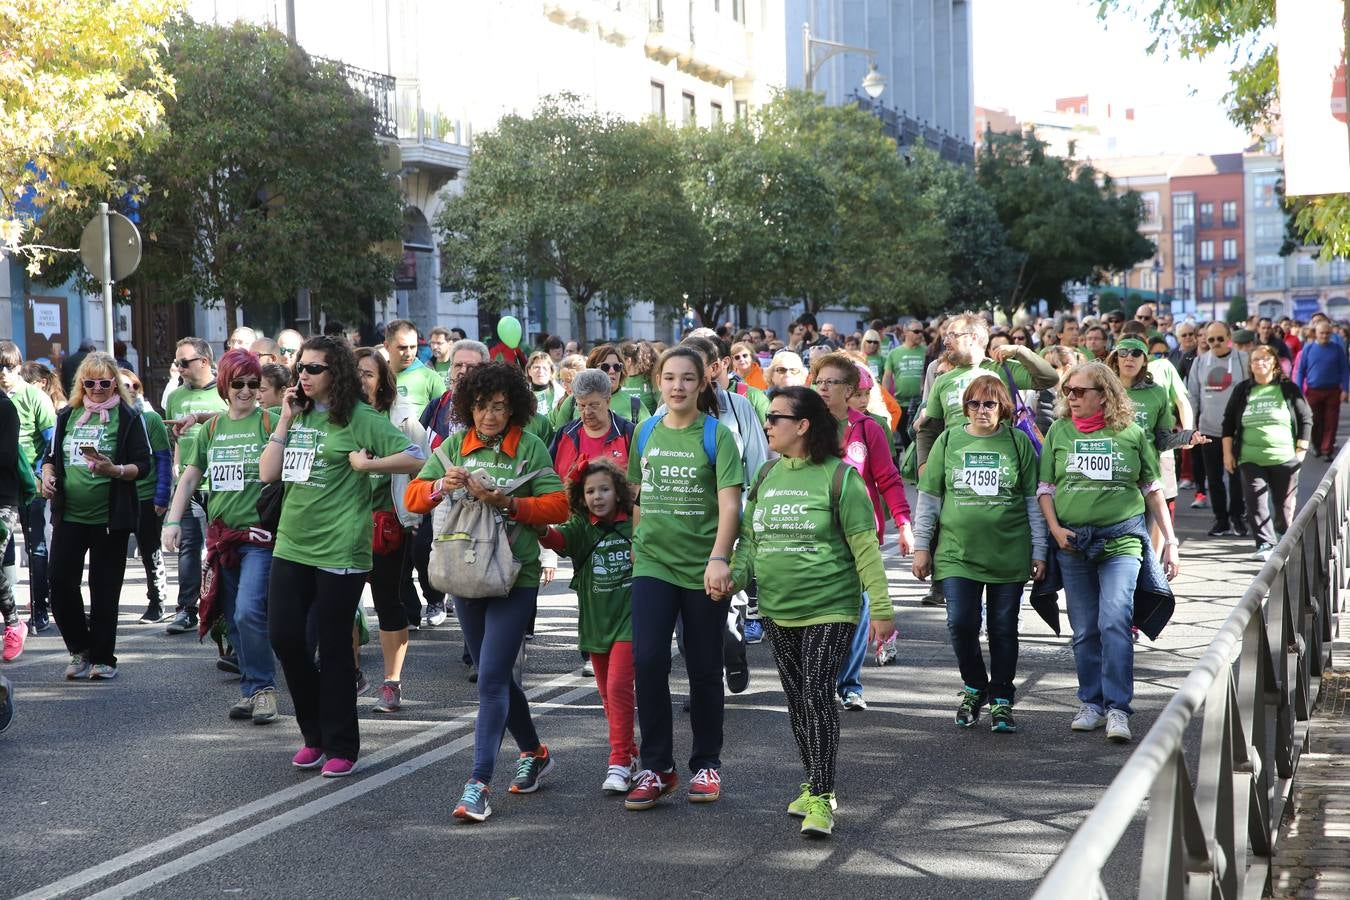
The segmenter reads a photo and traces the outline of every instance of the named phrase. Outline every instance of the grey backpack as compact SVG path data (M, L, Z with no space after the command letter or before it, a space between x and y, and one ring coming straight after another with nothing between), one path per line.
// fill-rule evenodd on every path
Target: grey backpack
M466 488L458 488L435 508L433 515L433 535L428 574L433 587L448 594L463 598L488 598L505 596L513 587L523 564L512 553L510 539L518 525L509 529L501 512L473 497ZM522 457L513 481L497 488L508 495L538 475L551 469L541 468L521 476L520 470L526 462ZM434 452L447 470L454 465L439 446Z

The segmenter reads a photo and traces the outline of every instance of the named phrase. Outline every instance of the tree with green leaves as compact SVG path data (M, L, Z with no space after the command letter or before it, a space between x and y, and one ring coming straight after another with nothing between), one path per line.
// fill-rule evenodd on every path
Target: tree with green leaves
M1137 232L1142 212L1141 199L1135 191L1117 192L1111 179L1085 164L1047 154L1045 143L1030 135L988 133L977 166L977 180L990 196L1013 249L1020 257L1011 294L1005 299L1005 310L1015 310L1037 300L1046 300L1052 309L1069 304L1063 287L1070 283L1100 284L1106 272L1125 270L1157 253L1154 244Z
M577 96L545 97L531 117L505 116L493 131L477 137L462 192L449 200L434 224L442 238L442 286L476 300L482 309L499 312L511 304L515 284L535 277L557 283L569 297L577 323L576 340L587 342L586 312L593 301L650 301L668 308L677 308L686 285L691 283L691 258L696 241L694 216L681 192L678 136L657 122L634 123L587 109Z
M182 0L8 0L0 5L0 105L5 122L0 131L0 251L26 253L36 269L44 257L44 226L35 220L37 212L87 204L90 198L116 195L126 189L108 163L126 159L130 150L158 135L164 101L173 95L175 81L164 65L161 50L167 26L183 7Z
M165 66L177 83L176 97L164 107L168 138L134 158L129 168L142 188L139 196L144 255L140 275L165 298L223 304L229 323L238 308L276 308L305 286L313 292L315 303L332 314L351 315L362 298L389 292L394 261L376 246L399 237L403 208L395 182L383 169L371 102L351 88L337 65L312 58L277 31L240 24L223 28L184 21L170 29ZM87 209L65 224L73 231L89 216Z
M1155 38L1148 48L1149 53L1174 53L1181 58L1222 59L1229 68L1230 90L1225 99L1231 121L1252 131L1273 125L1278 117L1279 81L1278 57L1274 33L1276 0L1097 0L1099 19L1117 9L1146 17ZM1350 195L1338 194L1300 198L1288 205L1302 243L1322 246L1323 258L1350 256Z

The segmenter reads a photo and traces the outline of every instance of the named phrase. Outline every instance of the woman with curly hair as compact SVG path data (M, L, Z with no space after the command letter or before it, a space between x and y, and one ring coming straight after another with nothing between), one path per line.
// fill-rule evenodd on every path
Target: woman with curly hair
M478 676L479 709L477 714L473 770L453 814L463 822L482 822L492 813L487 796L504 733L509 730L521 751L509 792L530 793L538 789L541 777L552 768L552 756L538 737L523 688L514 678L513 667L534 614L541 574L539 537L533 529L517 527L556 524L567 519L567 499L544 443L525 429L535 415L535 397L522 372L513 365L493 362L476 367L460 378L453 397L454 421L465 425L445 439L408 487L404 499L410 511L427 514L447 498L457 503L460 488L481 502L498 509L506 521L513 556L522 563L516 582L505 596L489 598L453 597L455 611ZM533 475L508 493L497 488L526 475Z
M351 648L351 626L372 564L371 474L415 473L424 464L423 453L382 414L365 402L354 351L344 339L316 335L302 343L296 368L298 383L285 391L279 419L263 446L259 467L262 482L283 482L285 492L269 581L268 625L270 641L285 674L304 744L291 760L298 769L322 768L324 777L343 777L354 771L360 745L354 686L356 675ZM306 622L316 605L321 670L306 642Z
M1133 691L1133 642L1131 634L1136 593L1158 584L1145 518L1151 518L1164 535L1163 572L1169 582L1179 571L1177 543L1161 490L1157 454L1152 440L1135 422L1135 408L1120 381L1103 362L1087 362L1074 367L1064 379L1057 420L1047 432L1040 462L1038 501L1057 549L1055 555L1066 594L1079 687L1080 709L1071 722L1072 731L1093 731L1105 725L1107 738L1120 744L1131 740L1129 721Z

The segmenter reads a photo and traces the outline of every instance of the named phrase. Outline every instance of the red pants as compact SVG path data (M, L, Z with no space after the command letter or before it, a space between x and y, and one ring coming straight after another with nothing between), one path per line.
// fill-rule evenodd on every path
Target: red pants
M609 765L629 766L639 754L634 738L635 680L632 645L630 641L613 643L608 653L591 652L590 657L599 693L608 722L610 750Z
M1339 423L1340 401L1340 387L1322 388L1308 387L1305 396L1311 408L1313 423L1311 441L1314 451L1324 454L1329 454L1335 445Z

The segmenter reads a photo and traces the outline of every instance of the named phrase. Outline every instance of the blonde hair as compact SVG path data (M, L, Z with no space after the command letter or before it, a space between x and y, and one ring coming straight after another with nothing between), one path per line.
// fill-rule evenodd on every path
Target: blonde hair
M111 379L115 390L122 402L130 406L134 404L134 399L129 396L121 380L120 368L113 356L104 352L91 352L84 357L79 366L72 381L72 391L69 401L71 407L83 406L85 379Z
M527 363L527 368L534 365L538 361L547 361L550 367L550 371L556 376L557 370L557 366L550 355L545 351L536 351L529 356Z
M1102 409L1107 431L1120 432L1136 421L1134 407L1118 377L1102 362L1092 361L1079 364L1068 372L1061 383L1061 392L1055 403L1055 415L1059 418L1069 419L1071 415L1066 392L1068 384L1075 376L1082 375L1092 382L1090 386L1098 389L1102 395Z

